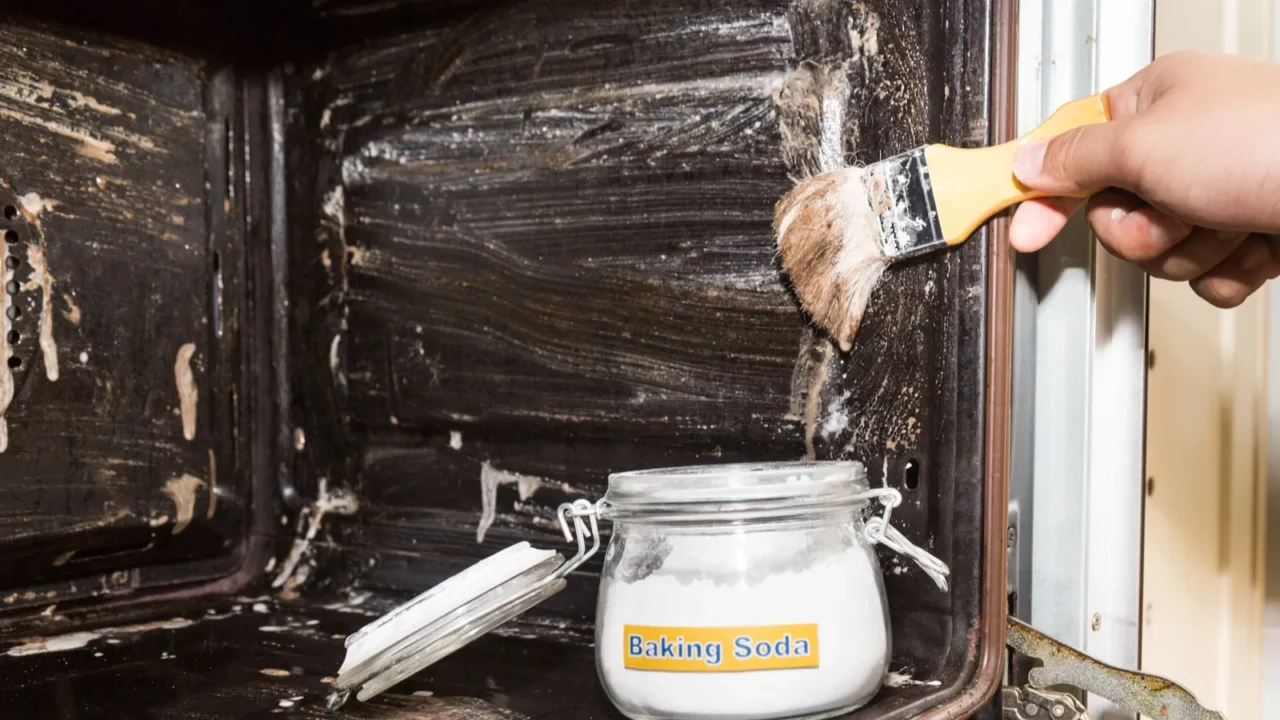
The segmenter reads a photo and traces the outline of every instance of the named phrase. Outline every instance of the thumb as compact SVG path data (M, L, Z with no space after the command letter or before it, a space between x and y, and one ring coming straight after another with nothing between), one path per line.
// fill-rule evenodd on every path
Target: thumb
M1128 169L1120 139L1123 126L1120 122L1113 121L1080 127L1065 132L1047 141L1032 141L1021 147L1015 157L1013 169L1016 178L1029 188L1056 196L1066 196L1107 187L1119 187L1132 190Z

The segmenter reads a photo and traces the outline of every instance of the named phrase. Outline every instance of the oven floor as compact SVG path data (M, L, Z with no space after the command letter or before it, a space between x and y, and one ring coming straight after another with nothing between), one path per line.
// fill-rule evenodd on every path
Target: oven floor
M175 719L272 718L282 717L327 718L478 720L484 718L619 718L597 684L591 648L489 635L368 703L351 700L336 713L325 710L331 682L344 657L344 637L368 622L372 616L337 605L324 606L274 602L266 598L240 598L234 602L154 622L23 640L0 653L0 718L22 720L41 718L92 719L171 718Z

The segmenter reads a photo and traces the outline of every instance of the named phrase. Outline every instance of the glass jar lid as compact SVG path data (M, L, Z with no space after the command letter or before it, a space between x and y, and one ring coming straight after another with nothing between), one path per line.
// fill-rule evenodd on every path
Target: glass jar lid
M685 516L712 513L744 513L753 516L794 516L817 510L845 510L866 505L866 493L869 488L864 465L854 461L793 461L666 468L611 474L603 504L609 517Z

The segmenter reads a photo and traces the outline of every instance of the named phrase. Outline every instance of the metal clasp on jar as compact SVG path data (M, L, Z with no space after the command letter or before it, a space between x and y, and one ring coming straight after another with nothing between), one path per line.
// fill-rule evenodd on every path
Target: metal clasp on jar
M892 510L902 503L902 495L898 490L891 488L874 488L858 494L857 498L869 502L878 500L883 507L883 514L868 519L865 523L865 537L870 543L882 545L913 560L936 584L945 593L948 589L949 568L946 564L922 548L914 544L890 524ZM578 567L598 551L600 545L598 523L602 502L593 504L583 498L570 503L562 504L556 512L566 541L578 543L578 553L564 564L556 576L563 577ZM592 545L588 548L585 541L588 537L592 538ZM590 522L589 530L584 518Z
M560 505L557 510L557 517L566 542L576 542L578 549L577 553L563 564L555 573L555 577L563 578L591 558L600 549L599 514L597 506L584 499L580 499ZM587 538L592 540L589 548L586 543Z
M922 548L914 544L890 524L892 510L902 503L901 492L892 488L875 488L859 494L869 501L877 498L884 507L883 514L868 519L865 524L865 533L868 541L882 545L913 560L937 585L944 593L948 588L949 569L946 564Z

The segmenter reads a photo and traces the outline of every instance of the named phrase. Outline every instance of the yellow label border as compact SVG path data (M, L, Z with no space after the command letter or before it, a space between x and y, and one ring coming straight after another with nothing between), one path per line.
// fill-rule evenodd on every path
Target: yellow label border
M746 672L791 669L812 669L820 666L818 624L790 624L786 625L711 627L670 627L646 625L627 625L623 626L622 649L624 668L632 670L667 672Z

